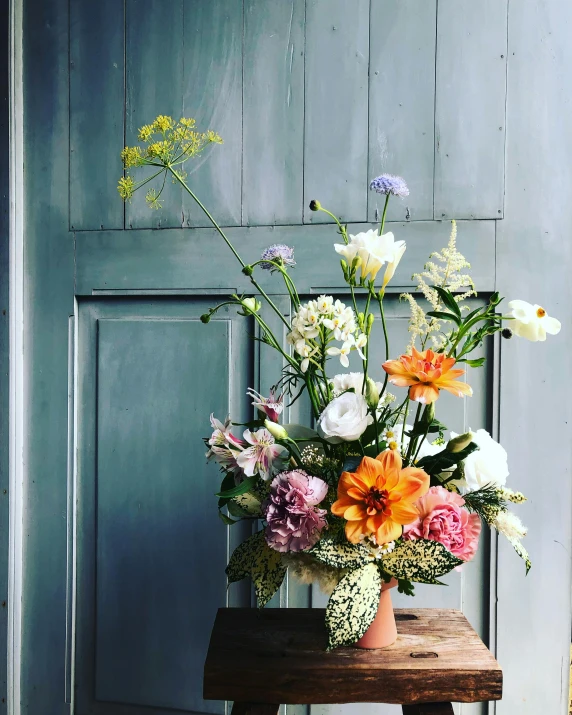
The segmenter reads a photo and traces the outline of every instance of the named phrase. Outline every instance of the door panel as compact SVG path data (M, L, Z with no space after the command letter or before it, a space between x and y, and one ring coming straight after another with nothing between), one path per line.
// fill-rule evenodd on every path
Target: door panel
M201 437L209 435L208 413L224 418L230 408L240 422L251 415L245 392L251 381L252 347L248 341L249 322L223 312L206 327L198 320L209 304L204 299L150 300L110 299L80 303L78 341L78 415L75 540L77 587L75 602L75 684L77 714L137 712L140 705L161 713L164 708L222 715L224 705L201 700L202 665L217 607L250 603L250 586L242 583L228 591L224 571L230 550L247 534L248 524L237 525L231 533L216 517L217 469L206 463Z

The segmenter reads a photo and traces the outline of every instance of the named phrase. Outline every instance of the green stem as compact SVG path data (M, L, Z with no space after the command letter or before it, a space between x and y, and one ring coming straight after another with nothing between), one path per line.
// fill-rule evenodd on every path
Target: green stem
M382 217L379 230L379 235L381 236L382 235L385 224L386 217L388 205L390 195L389 192L386 196Z
M383 301L383 294L379 293L378 296L378 301L380 309L380 313L382 324L384 336L385 347L386 363L389 359L389 340L386 321L384 312ZM387 372L385 374L381 395L385 394L389 376Z
M342 225L338 218L331 212L328 210L322 207L321 206L319 210L327 214L334 219L346 244L348 243L347 237L345 229Z
M417 438L411 437L408 448L405 462L410 465L410 458L417 445ZM418 402L418 405L413 425L413 430L414 432L419 420L422 408L422 404Z

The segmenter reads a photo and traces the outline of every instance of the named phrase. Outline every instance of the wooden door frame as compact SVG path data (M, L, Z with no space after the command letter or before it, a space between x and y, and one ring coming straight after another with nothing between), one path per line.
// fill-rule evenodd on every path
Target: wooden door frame
M8 497L0 501L0 519L9 525L0 544L0 591L4 600L3 618L0 623L0 638L6 638L7 647L0 659L0 670L2 685L0 712L16 715L20 712L20 657L22 570L22 522L24 470L23 433L23 391L24 363L23 359L24 299L24 223L23 156L22 0L10 0L2 11L1 32L8 40L8 51L2 55L1 80L7 91L0 93L2 103L0 125L3 145L9 159L8 166L0 168L0 179L2 207L0 214L0 301L4 306L8 298L8 321L3 320L0 326L0 359L9 363L8 390L0 389L0 453L9 455L8 460L0 462L0 494Z

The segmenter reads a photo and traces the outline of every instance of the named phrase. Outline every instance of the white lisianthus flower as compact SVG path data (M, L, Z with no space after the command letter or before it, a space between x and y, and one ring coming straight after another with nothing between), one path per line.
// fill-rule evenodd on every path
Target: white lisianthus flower
M503 487L509 474L506 451L499 443L494 440L486 430L481 429L473 433L473 441L479 448L464 460L465 481L470 490L475 490L488 485ZM457 433L451 432L451 438L457 437Z
M508 324L513 333L518 336L533 342L540 341L545 341L547 333L554 335L558 334L561 329L561 323L556 319L547 315L545 309L536 304L533 305L525 301L519 300L514 300L507 303L511 310L510 315L514 318Z
M350 267L356 255L361 259L361 276L364 280L369 277L374 281L381 267L386 263L392 264L392 269L388 265L387 282L389 281L405 249L405 243L401 241L396 242L391 232L379 236L377 230L371 228L369 231L350 236L350 241L349 245L341 244L334 244L335 251L343 256ZM387 284L384 277L384 286Z
M368 412L368 407L365 399L362 394L347 392L329 402L318 421L318 432L325 440L333 444L337 444L346 441L356 441L373 421L373 417Z

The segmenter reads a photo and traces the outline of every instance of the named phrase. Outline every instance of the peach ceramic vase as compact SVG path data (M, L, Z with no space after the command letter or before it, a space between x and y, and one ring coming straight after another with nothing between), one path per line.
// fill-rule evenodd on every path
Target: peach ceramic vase
M364 649L377 649L386 647L391 645L397 640L397 630L391 598L391 589L397 585L397 581L393 579L388 583L384 583L381 590L379 607L376 615L369 628L363 636L355 644L356 647Z

